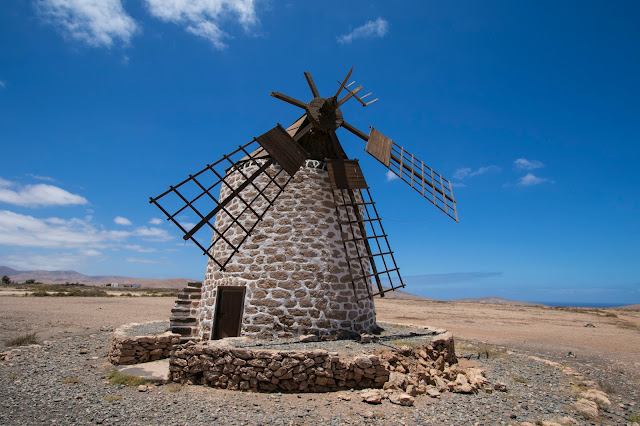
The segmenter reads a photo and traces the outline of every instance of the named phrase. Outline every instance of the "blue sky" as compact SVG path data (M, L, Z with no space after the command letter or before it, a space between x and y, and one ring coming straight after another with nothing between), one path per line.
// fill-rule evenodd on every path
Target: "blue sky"
M88 274L114 274L143 277L203 279L206 261L196 247L184 244L177 230L164 221L147 199L279 123L287 125L298 117L298 109L268 96L274 90L308 101L311 96L302 72L311 72L322 95L330 95L353 64L352 79L381 100L365 109L350 101L342 109L347 120L366 132L371 124L453 182L460 222L456 224L398 180L388 180L383 167L363 152L363 142L342 129L338 136L350 156L360 160L409 291L435 298L498 296L525 300L627 303L640 303L640 34L638 2L360 2L285 2L265 1L55 0L0 2L0 264L19 269L72 269Z

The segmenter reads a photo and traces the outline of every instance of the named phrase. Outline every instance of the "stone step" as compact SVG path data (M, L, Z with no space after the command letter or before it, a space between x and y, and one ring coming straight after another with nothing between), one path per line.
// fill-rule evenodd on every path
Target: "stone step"
M187 287L183 289L183 293L190 294L200 294L201 292L201 288L191 287Z
M176 305L174 306L179 307L183 307L181 306L187 307L191 307L192 305L191 300L187 299L178 299L175 301Z
M190 305L180 305L182 306L177 306L171 309L171 312L174 313L184 313L189 314L191 313L191 309Z
M174 333L178 334L182 336L188 336L186 337L192 336L195 327L186 326L180 325L175 325L177 326L172 325L170 328L171 332Z
M178 295L178 299L183 300L200 300L200 297L201 299L200 293L195 294L183 293Z
M170 318L170 324L172 325L174 324L179 325L194 324L197 322L196 318L189 316L179 317L172 315Z
M186 285L189 287L196 288L200 289L202 286L202 282L190 282Z

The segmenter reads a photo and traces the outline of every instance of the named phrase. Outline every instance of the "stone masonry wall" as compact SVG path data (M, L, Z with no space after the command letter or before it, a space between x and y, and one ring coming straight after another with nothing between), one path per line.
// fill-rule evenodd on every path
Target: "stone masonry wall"
M179 346L171 353L170 366L170 379L177 382L206 385L233 390L262 391L323 392L348 388L376 388L408 390L414 393L425 393L431 389L439 391L473 391L486 382L475 370L463 371L457 367L453 339L448 332L435 338L431 343L415 346L390 347L367 354L352 355L318 349L306 350L274 350L234 347L232 343L222 341L196 344L192 342ZM470 386L462 387L465 383Z
M302 167L242 246L240 251L234 255L224 271L220 271L214 262L210 261L202 288L197 335L200 340L210 340L214 317L217 286L246 286L246 294L241 335L263 338L289 337L304 334L334 334L340 330L351 332L371 332L376 326L374 302L370 299L356 300L368 294L361 282L354 295L350 274L360 272L349 268L341 234L347 228L339 226L334 199L327 173L320 162L308 162L306 167ZM223 211L216 216L215 227L220 230L232 225L232 221ZM235 199L227 207L228 211L239 214L247 205ZM237 187L244 179L237 171L231 173L227 179L232 187ZM214 257L227 254L229 247L221 241L214 248ZM270 166L269 173L280 173L278 178L283 180L289 177L277 166ZM241 223L249 224L251 217L246 211L240 218ZM266 201L258 198L255 205L256 210L263 209ZM231 193L231 188L222 188L220 199ZM250 174L258 165L246 165L246 174ZM239 231L231 237L236 242L243 236ZM349 256L356 256L356 248L351 244ZM266 182L256 182L261 186Z
M115 365L125 365L134 364L168 358L175 345L180 344L180 335L168 332L159 335L139 336L128 336L125 331L129 328L140 325L137 322L120 327L114 331L114 337L108 354L108 358L111 363Z

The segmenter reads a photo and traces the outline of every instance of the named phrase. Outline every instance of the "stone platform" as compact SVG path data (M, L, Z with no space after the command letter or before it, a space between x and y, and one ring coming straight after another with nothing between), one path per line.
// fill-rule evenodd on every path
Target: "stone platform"
M260 341L244 338L232 338L200 343L189 342L178 346L171 352L170 365L170 380L182 383L205 385L233 390L255 391L324 392L343 389L388 388L419 393L452 391L471 392L487 382L478 371L465 372L458 368L452 335L448 331L425 328L410 328L385 324L387 333L373 338L370 343L347 340L323 342L277 341Z

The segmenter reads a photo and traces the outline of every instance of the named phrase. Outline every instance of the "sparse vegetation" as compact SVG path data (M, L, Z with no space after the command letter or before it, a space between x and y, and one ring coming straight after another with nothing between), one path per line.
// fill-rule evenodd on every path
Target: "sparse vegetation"
M117 385L125 385L129 387L133 387L141 385L146 384L146 381L142 378L138 376L131 375L119 373L116 369L108 374L108 380L110 384Z
M470 354L477 355L478 359L483 358L491 359L498 358L503 358L507 356L507 352L506 348L482 343L460 342L456 342L456 351L463 354ZM460 357L464 357L466 355L459 355Z
M104 397L104 401L111 403L119 401L123 399L123 397L122 396L114 395L108 395Z
M167 391L171 393L175 393L179 392L182 388L182 385L178 383L173 382L165 386L167 390Z
M640 423L640 414L630 413L628 417L629 422L634 423Z
M525 384L529 383L529 380L521 376L514 376L513 379L515 382Z
M62 380L62 383L67 384L76 384L80 383L80 380L78 378L72 377L67 377Z
M32 333L28 333L10 340L6 341L6 345L14 347L17 346L23 346L33 344L37 344L38 342L36 336L36 332Z
M45 297L49 296L62 297L110 297L110 295L104 290L96 288L76 288L75 285L43 285L31 293L31 296L38 297Z
M9 285L11 284L11 280L10 277L9 277L5 275L5 276L2 277L1 281L3 285Z

